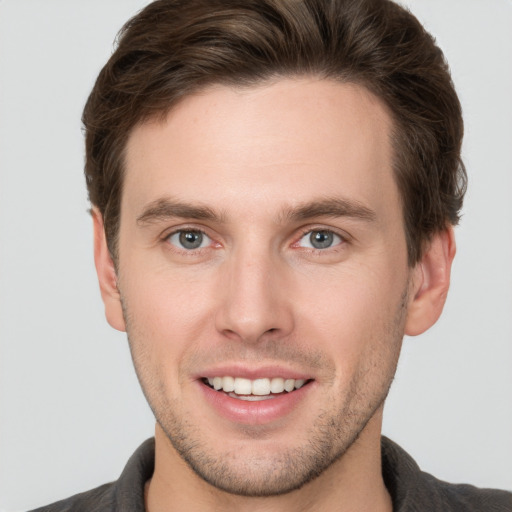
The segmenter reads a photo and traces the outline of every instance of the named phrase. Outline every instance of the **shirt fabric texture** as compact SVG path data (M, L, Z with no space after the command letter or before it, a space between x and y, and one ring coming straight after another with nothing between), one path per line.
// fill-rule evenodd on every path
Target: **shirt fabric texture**
M392 499L394 512L512 512L512 492L490 489L481 489L465 484L452 484L441 481L431 475L421 471L413 459L400 447L386 437L382 437L382 468L384 481ZM144 503L144 486L153 474L155 445L152 438L145 441L132 455L118 480L58 502L34 510L31 512L145 512Z

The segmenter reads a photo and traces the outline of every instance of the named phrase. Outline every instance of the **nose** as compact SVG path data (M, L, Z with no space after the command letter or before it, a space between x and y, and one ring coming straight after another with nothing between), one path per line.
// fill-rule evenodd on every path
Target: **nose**
M216 315L216 329L226 337L253 344L265 340L283 338L289 335L293 331L294 325L292 302L290 298L292 284L287 272L285 263L263 251L257 253L248 249L235 252L229 260L224 262L220 284L222 299Z

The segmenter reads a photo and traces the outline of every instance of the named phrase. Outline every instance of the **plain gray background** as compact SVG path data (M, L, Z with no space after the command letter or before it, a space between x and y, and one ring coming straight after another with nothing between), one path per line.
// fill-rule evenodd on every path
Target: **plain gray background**
M115 34L122 24L147 2L142 0L0 0L0 510L19 511L47 503L117 478L131 452L153 432L153 420L134 375L124 334L112 330L104 319L92 258L92 232L83 177L83 145L80 122L81 110L99 69L110 55ZM458 252L453 271L452 288L442 319L431 331L417 338L406 339L398 374L386 407L384 432L407 449L424 469L445 480L469 482L481 486L512 488L512 157L512 3L508 0L410 0L407 4L437 38L450 63L465 113L466 127L464 155L471 181L461 226L457 228Z

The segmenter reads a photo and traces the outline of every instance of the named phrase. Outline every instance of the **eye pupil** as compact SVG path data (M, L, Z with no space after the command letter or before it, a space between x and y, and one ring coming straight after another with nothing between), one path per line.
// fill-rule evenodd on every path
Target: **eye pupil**
M313 231L310 236L310 241L312 246L317 249L321 249L329 247L333 244L333 233L326 231Z
M179 241L182 246L187 249L195 249L200 247L203 241L203 236L201 232L188 231L184 231L179 234Z

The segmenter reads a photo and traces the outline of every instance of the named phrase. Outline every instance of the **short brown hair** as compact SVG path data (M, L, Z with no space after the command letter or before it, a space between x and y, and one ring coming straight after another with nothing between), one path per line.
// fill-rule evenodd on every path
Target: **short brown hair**
M461 109L443 54L433 39L410 12L389 0L157 0L146 7L121 29L116 50L100 73L84 109L83 120L86 137L86 157L85 172L90 201L102 213L110 252L116 261L123 174L123 156L128 137L136 125L151 118L164 117L179 100L213 84L249 86L277 78L309 75L363 85L386 104L394 120L394 172L402 200L409 262L411 266L420 259L424 245L435 232L457 223L466 187L466 174L460 155L463 132Z

